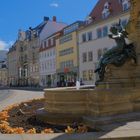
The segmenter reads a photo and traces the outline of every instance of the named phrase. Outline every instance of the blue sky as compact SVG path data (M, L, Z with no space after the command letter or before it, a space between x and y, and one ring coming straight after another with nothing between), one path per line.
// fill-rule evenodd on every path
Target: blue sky
M0 9L0 49L5 49L7 48L16 40L17 36L18 29L26 30L27 29L31 26L33 27L37 25L42 22L44 16L47 16L51 18L55 15L57 18L57 20L65 23L69 24L77 20L84 20L86 16L90 13L97 1L98 0L1 0Z

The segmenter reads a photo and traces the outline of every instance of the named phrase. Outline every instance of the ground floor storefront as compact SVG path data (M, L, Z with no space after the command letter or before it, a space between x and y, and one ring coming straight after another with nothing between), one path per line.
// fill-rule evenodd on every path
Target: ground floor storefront
M8 77L8 86L17 86L18 84L18 78L14 77Z
M40 76L40 86L45 87L49 87L49 88L53 87L57 87L57 81L56 72L55 74L43 75Z
M29 77L28 80L28 85L31 86L39 86L39 76L31 76L33 77Z
M78 68L76 67L72 68L68 68L63 70L58 70L57 73L57 86L60 87L71 86L75 86L76 85L76 81L79 79L79 75Z

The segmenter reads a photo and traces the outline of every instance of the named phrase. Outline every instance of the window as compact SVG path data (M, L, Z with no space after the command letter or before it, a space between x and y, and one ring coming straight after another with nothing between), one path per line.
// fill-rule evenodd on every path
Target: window
M106 11L102 13L102 17L103 19L107 18L110 14L110 12L108 11Z
M86 34L82 34L82 42L86 42Z
M83 53L83 62L86 62L87 60L87 53Z
M33 51L32 55L32 59L35 60L35 53Z
M66 35L60 38L59 43L62 44L64 43L72 40L72 36L73 35L69 34L67 35Z
M100 48L98 51L98 60L101 58L102 54L102 50Z
M99 28L97 30L97 38L101 38L102 36L102 30L103 29Z
M46 48L46 41L44 41L44 48Z
M51 46L55 45L54 44L54 41L52 37L51 39Z
M88 78L90 81L93 80L93 70L88 70Z
M47 65L47 61L45 64L46 66L46 71L48 69Z
M91 41L92 39L92 32L88 32L88 41Z
M130 8L130 4L128 0L124 0L123 4L122 2L123 8L123 10L126 11Z
M50 70L52 67L52 61L50 59Z
M100 38L108 36L108 28L109 27L105 26L102 28L98 28L97 31L97 38Z
M71 26L64 29L64 35L65 35L74 31L78 29L79 26L77 22L76 24L71 25Z
M45 71L47 68L47 66L45 62Z
M109 36L108 35L108 27L106 26L104 27L103 28L103 37Z
M70 60L69 63L69 67L73 67L74 65L72 60Z
M59 52L59 56L62 56L67 55L73 53L73 48L70 48L63 50Z
M109 2L107 2L104 4L104 8L102 12L102 18L104 19L108 17L111 13L111 6Z
M86 81L87 79L87 71L83 71L83 80Z
M32 72L32 66L30 66L30 72Z
M92 52L88 52L88 61L93 61L93 53Z
M51 39L49 39L48 42L48 46L51 46Z
M42 48L43 47L43 43L42 42L40 47Z
M52 51L50 49L50 56L52 56Z
M68 68L73 67L73 60L68 60L70 61L64 61L60 63L61 68Z
M55 46L56 45L56 41L54 36L53 41L53 45Z
M44 72L44 64L42 62L42 69Z

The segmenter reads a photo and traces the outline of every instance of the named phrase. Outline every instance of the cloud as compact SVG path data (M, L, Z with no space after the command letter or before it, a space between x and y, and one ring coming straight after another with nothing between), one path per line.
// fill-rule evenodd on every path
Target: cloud
M58 8L59 6L59 4L55 2L54 2L49 5L52 7Z
M11 44L12 46L14 42L12 41L7 42L0 39L0 50L8 50L9 48L10 46L11 48Z

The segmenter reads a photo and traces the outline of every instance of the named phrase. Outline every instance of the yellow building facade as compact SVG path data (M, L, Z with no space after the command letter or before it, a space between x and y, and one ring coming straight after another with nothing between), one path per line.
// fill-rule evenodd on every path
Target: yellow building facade
M79 27L84 23L82 22L76 22L72 24L63 29L62 34L56 41L56 64L57 78L57 82L58 86L71 86L75 85L76 80L79 78L79 63L78 44L77 31Z
M7 68L0 68L0 86L7 86L8 82L7 76L8 78L7 72Z

